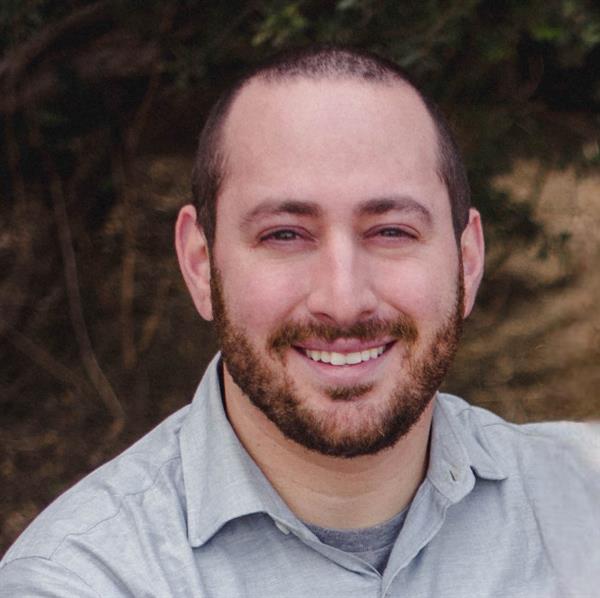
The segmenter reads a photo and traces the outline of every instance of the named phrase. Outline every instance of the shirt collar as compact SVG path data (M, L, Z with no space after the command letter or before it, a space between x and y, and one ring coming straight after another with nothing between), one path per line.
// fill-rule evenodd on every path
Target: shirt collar
M255 513L268 513L276 522L299 523L295 517L242 446L228 420L223 405L218 369L220 358L218 353L211 362L196 392L188 414L180 432L180 444L187 508L188 539L192 547L201 546L226 523L238 517ZM500 480L506 477L486 438L473 410L467 403L456 397L440 394L436 399L431 436L430 457L427 477L437 490L453 502L457 502L470 492L475 483L474 472L482 479Z
M504 480L507 476L501 465L501 461L487 438L483 427L479 421L475 409L460 398L447 394L439 393L436 399L432 425L429 463L427 477L436 489L454 503L459 501L471 491L475 483L475 477L490 480Z
M221 354L217 354L209 365L195 395L188 414L180 432L180 446L187 507L188 538L191 546L200 546L216 533L225 523L238 517L254 513L267 512L275 519L289 519L290 513L289 509L242 446L228 420L223 406L218 369Z

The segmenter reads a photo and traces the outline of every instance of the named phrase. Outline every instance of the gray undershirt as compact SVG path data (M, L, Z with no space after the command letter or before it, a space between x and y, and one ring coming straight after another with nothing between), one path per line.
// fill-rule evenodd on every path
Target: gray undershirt
M405 509L391 519L372 527L353 529L342 529L324 528L310 524L305 524L323 543L352 554L367 562L382 574L387 564L393 546L405 520L407 509Z

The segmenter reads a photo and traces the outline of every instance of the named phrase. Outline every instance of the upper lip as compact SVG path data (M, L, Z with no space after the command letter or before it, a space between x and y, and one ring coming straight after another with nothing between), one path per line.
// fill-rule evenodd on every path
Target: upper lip
M317 339L311 340L306 340L294 346L304 350L325 351L343 353L350 353L363 351L386 345L396 339L385 338L371 341L363 341L356 339L338 339L332 342L328 342L324 340Z

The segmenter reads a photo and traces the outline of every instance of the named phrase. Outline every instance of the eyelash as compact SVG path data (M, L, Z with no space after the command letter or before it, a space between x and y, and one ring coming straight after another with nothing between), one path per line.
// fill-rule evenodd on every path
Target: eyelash
M263 242L272 240L278 242L286 242L295 240L303 238L301 234L297 231L290 229L278 229L265 234L260 237L260 241Z
M400 227L392 227L388 226L375 230L372 234L371 232L372 236L377 236L388 239L396 239L405 237L410 239L411 238L416 238L416 234L410 231ZM384 234L386 233L393 233L391 234Z

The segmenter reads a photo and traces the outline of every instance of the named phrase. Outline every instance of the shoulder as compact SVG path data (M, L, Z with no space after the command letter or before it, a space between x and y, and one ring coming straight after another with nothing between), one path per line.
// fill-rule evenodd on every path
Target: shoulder
M185 407L165 420L156 428L116 458L94 471L57 499L36 518L4 556L0 565L5 566L10 562L29 558L45 560L55 559L67 545L90 538L97 543L114 541L116 531L142 524L152 510L161 509L167 512L181 510L182 482L179 443L179 430L189 407Z
M537 472L568 473L575 474L583 472L586 476L593 472L600 473L600 422L572 422L564 421L517 424L509 422L486 409L472 405L453 395L441 394L439 399L448 415L459 422L462 431L472 438L477 436L488 445L494 457L507 470L507 474L530 476Z
M496 488L503 498L503 518L509 517L508 513L516 509L531 520L543 547L560 579L568 580L579 579L585 588L590 579L597 580L600 569L600 543L597 536L600 525L600 424L577 422L550 422L519 425L508 422L487 410L472 406L457 397L442 394L440 398L445 412L456 423L468 452L475 445L479 451L484 450L504 473L505 477Z
M506 421L486 409L470 405L461 399L450 395L441 395L439 400L446 415L452 421L467 451L473 456L485 453L512 482L508 485L513 488L520 488L531 504L540 512L544 511L549 515L556 510L577 508L576 516L600 518L600 424L579 422L548 422L517 425Z
M597 481L596 477L600 472L600 425L595 423L559 421L522 424L520 425L507 422L496 416L489 416L485 410L476 409L477 415L481 422L486 435L497 450L504 456L504 460L511 473L519 475L534 482L538 479L545 481L562 479L563 483L569 480L579 480L591 486Z

